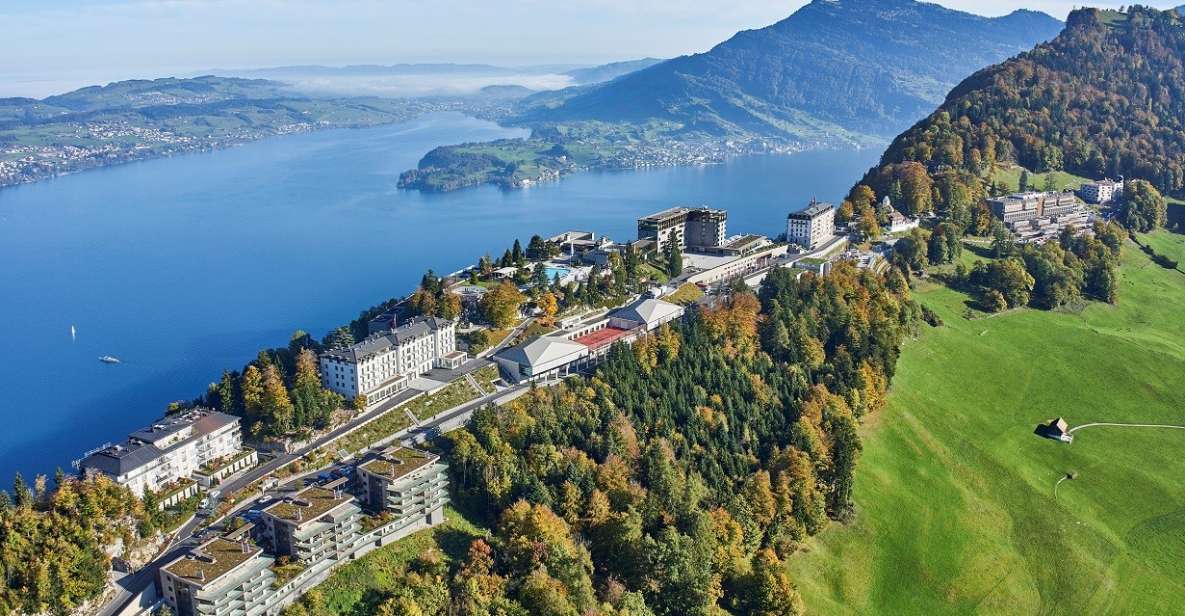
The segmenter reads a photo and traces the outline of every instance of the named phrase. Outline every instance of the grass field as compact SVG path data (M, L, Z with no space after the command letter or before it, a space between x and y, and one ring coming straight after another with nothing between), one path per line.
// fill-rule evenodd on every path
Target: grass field
M1061 190L1068 188L1076 189L1084 183L1090 182L1090 179L1061 171L1056 171L1044 174L1029 172L1029 184L1035 190L1043 190L1046 176L1052 174L1056 189ZM1000 169L996 171L996 180L1002 183L1013 191L1018 190L1020 178L1023 168L1018 165L1007 169Z
M1079 314L1023 310L971 321L963 318L965 295L937 286L920 287L914 297L939 312L947 325L925 331L905 348L887 408L864 427L865 451L856 477L856 519L848 526L833 525L792 558L789 566L812 614L1171 614L1185 612L1185 431L1136 428L1086 428L1068 445L1034 436L1036 424L1063 415L1072 426L1099 421L1185 424L1185 275L1155 265L1131 244L1126 248L1118 306L1092 304ZM1161 232L1153 237L1159 250L1185 252L1185 237ZM1079 478L1062 483L1055 498L1054 483L1072 470Z

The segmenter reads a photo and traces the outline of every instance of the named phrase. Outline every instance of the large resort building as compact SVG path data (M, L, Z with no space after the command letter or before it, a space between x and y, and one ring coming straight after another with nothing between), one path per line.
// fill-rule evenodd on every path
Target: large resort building
M834 222L835 208L831 203L812 202L810 206L799 212L792 213L788 216L786 238L789 243L794 244L805 250L814 250L835 236L835 226Z
M1085 228L1090 221L1090 214L1071 192L1023 192L986 200L994 217L1001 221L1009 231L1013 233L1021 243L1040 243L1055 237L1064 228L1079 230Z
M255 465L258 458L253 450L242 448L240 418L211 410L199 408L163 418L146 427L131 433L126 442L105 447L91 453L78 463L83 474L101 473L109 476L117 483L128 488L137 496L146 492L165 493L160 505L171 505L197 493L199 482L209 486L228 476Z
M323 386L349 399L364 395L368 406L391 397L407 389L412 379L435 368L457 368L465 361L465 354L456 349L455 322L431 316L420 316L388 331L377 333L347 348L328 351L320 355L320 369Z
M443 522L447 494L447 467L433 454L407 448L394 448L372 457L357 466L354 487L357 497L346 489L350 478L342 478L322 486L310 486L270 505L261 511L258 524L249 524L229 534L211 539L159 569L159 583L163 602L180 616L274 616L329 576L336 567L417 531Z
M724 246L727 238L727 211L702 207L697 208L675 207L638 219L638 239L653 241L655 251L662 252L671 243L676 243L680 250L702 250L718 248Z

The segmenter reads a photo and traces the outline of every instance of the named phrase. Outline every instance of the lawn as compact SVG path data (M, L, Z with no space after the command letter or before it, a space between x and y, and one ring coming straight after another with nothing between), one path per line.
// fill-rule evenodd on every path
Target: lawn
M403 406L388 411L378 418L321 448L335 454L339 451L343 450L355 453L362 451L375 442L390 436L410 426L412 422L403 411Z
M1092 181L1091 179L1061 171L1052 172L1056 189L1061 190L1068 188L1076 189L1083 184ZM1014 191L1018 190L1019 182L1023 168L1018 165L1007 169L997 169L995 177L996 181L1003 183L1009 190ZM1046 174L1029 172L1029 182L1034 190L1044 190Z
M1185 613L1185 507L1185 430L1088 427L1068 445L1034 436L1036 424L1063 415L1072 426L1098 421L1185 424L1185 318L1180 302L1185 293L1185 275L1156 266L1131 244L1126 251L1118 306L1093 304L1078 314L1021 310L988 319L964 320L965 295L927 283L914 296L939 312L946 326L925 330L905 348L887 408L864 426L865 450L856 476L856 519L848 526L833 525L790 560L789 568L812 614L1012 614ZM1185 237L1156 234L1159 243L1185 251ZM1054 483L1072 470L1079 478L1062 483L1055 500Z
M402 406L397 411L404 409L408 410L421 421L426 420L439 413L476 399L480 396L469 383L467 379L461 378L453 382L432 394L421 396Z
M393 589L393 584L411 561L419 555L429 550L437 550L445 559L452 560L463 557L473 539L484 536L487 531L470 522L450 507L446 509L446 521L439 526L415 533L393 544L380 548L358 560L350 563L337 570L305 599L305 605L316 604L315 608L308 610L313 614L322 615L373 614L386 593Z
M500 380L501 377L497 365L493 364L489 364L472 373L473 379L487 392L492 392L495 388L494 383Z
M692 304L704 296L704 292L696 285L692 283L686 283L673 293L664 299L669 302L685 306Z

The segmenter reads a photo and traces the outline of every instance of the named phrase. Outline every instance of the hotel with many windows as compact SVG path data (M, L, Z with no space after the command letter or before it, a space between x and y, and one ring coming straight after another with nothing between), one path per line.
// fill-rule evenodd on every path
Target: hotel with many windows
M377 333L347 348L332 350L322 353L319 359L321 378L324 386L350 400L360 395L366 396L368 406L389 398L407 389L412 379L435 368L457 368L464 363L466 354L456 349L455 322L432 316L420 316L387 331Z

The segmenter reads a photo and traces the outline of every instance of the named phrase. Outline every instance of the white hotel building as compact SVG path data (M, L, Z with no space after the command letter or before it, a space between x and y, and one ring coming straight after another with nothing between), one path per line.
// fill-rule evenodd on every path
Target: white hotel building
M431 316L415 318L391 330L373 335L362 341L347 348L324 352L320 357L320 370L323 386L351 400L360 394L366 396L368 406L406 390L412 378L436 368L457 368L464 362L465 353L456 350L455 322Z
M812 202L809 207L799 212L792 213L788 216L787 225L787 242L798 245L803 251L814 250L834 237L835 231L834 217L835 213L835 207L829 203Z
M240 418L207 409L194 409L180 414L163 418L149 426L131 433L125 443L109 446L91 453L78 464L83 473L104 473L139 496L146 491L158 492L181 479L188 479L195 475L221 478L254 465L258 459L254 451L242 449ZM198 485L194 484L167 500L177 501L196 493Z

